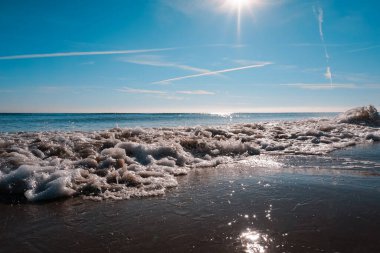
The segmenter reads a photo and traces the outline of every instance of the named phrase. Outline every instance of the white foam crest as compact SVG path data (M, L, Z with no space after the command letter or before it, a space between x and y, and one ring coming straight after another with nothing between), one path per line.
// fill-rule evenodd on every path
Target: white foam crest
M334 119L314 119L298 121L267 122L251 124L239 124L222 127L191 127L136 129L124 129L116 128L104 131L92 132L52 132L0 134L0 194L23 195L30 201L39 201L79 195L90 199L127 199L132 197L155 196L164 194L167 188L178 186L176 176L185 175L193 168L217 167L218 165L237 162L248 162L250 166L279 168L283 165L271 160L270 155L323 155L335 150L356 145L380 141L380 130L374 124L377 120L373 107L366 107L349 111Z

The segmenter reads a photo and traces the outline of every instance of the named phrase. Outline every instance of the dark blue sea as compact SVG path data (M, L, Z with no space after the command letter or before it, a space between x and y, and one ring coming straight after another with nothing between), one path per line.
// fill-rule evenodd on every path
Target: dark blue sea
M12 114L0 114L0 132L41 131L87 131L108 129L116 127L128 128L139 127L164 127L193 126L224 125L240 123L246 123L268 121L291 120L295 120L311 118L327 118L336 116L338 113L244 113L222 114L175 113L153 114L23 114Z

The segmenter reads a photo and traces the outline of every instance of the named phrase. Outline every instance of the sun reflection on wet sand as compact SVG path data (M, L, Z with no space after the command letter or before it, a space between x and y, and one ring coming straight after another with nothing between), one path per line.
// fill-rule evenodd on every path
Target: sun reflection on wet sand
M250 253L263 253L267 252L267 249L270 242L271 241L268 235L257 232L259 231L252 230L248 228L246 231L240 234L239 238L241 242L245 252Z

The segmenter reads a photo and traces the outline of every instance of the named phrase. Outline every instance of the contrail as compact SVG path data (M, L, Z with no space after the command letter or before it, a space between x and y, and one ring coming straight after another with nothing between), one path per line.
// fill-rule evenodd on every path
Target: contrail
M263 63L252 65L235 68L226 69L220 70L197 74L184 76L180 77L173 78L154 82L154 84L166 84L175 81L193 78L205 76L218 75L216 74L231 72L247 69L264 67L265 66L272 64L273 63L268 62L264 62L266 63Z
M0 60L9 60L26 59L45 58L64 57L81 56L102 55L106 55L127 54L133 54L142 53L155 52L173 50L176 48L163 48L161 49L152 49L130 50L126 50L106 51L102 51L80 52L61 52L57 53L35 54L16 55L6 56L0 56Z
M316 7L314 5L313 9L318 21L319 27L319 32L322 44L323 44L325 54L326 62L327 65L326 70L325 76L330 82L332 88L333 85L333 81L332 76L331 69L329 65L329 60L330 58L325 41L323 29L324 16L324 12L322 8L320 6Z

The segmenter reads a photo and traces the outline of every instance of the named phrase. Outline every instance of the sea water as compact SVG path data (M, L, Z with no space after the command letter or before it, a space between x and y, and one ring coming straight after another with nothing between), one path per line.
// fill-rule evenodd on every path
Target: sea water
M141 114L103 114L101 113L93 114L27 114L23 113L17 114L10 113L5 115L4 113L0 115L0 132L39 131L82 131L103 130L116 127L172 127L181 126L214 125L223 125L265 121L288 120L296 120L310 118L325 118L334 117L337 113L240 113L224 114L220 113L210 114L184 113Z

